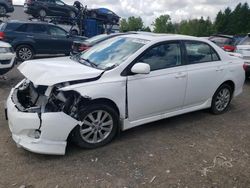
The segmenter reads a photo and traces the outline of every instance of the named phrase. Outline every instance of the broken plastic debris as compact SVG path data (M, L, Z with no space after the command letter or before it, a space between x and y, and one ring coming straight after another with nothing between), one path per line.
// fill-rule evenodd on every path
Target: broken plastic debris
M150 180L150 184L151 183L155 180L156 176L155 176Z
M219 155L217 156L213 159L213 165L208 167L206 167L201 170L202 176L207 176L208 171L209 172L213 172L212 171L211 169L215 168L217 164L218 165L222 167L226 167L229 168L233 167L232 162L231 164L232 160L233 159L227 160L227 158L221 155Z

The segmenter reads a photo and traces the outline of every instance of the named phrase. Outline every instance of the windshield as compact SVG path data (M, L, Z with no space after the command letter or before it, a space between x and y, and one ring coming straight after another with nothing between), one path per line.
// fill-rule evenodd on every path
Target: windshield
M147 40L125 37L114 37L116 38L109 39L94 46L88 50L79 54L75 59L79 62L96 68L106 70L111 69L119 65L129 58L132 54L133 54L148 42Z
M249 38L248 36L244 38L239 44L240 45L250 45L250 36Z

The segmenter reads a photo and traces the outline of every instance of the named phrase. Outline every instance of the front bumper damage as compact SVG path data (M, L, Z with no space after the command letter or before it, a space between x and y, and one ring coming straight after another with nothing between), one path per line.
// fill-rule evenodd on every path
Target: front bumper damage
M76 119L72 117L61 111L55 112L42 112L42 109L37 108L27 111L27 107L24 107L18 100L18 87L23 83L19 83L17 87L12 89L6 103L8 119L9 127L12 134L13 139L17 145L25 149L36 153L43 154L64 155L67 143L67 139L70 133L79 123Z

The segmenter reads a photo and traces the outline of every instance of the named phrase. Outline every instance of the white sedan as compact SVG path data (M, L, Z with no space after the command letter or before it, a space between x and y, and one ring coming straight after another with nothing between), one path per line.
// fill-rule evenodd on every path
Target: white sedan
M9 125L14 141L20 146L30 151L43 154L64 154L68 138L71 137L81 148L94 148L102 146L110 142L120 130L126 130L136 126L166 118L198 110L210 108L212 113L217 114L224 113L228 108L232 98L241 94L245 78L242 60L230 56L212 42L194 37L177 35L137 34L117 37L103 42L76 56L50 59L34 60L25 62L19 66L19 70L26 78L13 88L7 101L7 112Z
M13 68L13 67L15 63L15 54L10 44L5 42L0 41L0 75L2 75L6 73Z

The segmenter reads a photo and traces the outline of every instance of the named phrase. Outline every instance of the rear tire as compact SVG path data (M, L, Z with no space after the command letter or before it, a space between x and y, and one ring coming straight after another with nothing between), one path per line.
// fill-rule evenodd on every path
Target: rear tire
M218 88L213 97L212 102L211 109L210 109L213 114L217 115L225 113L228 109L232 98L233 93L233 89L230 85L226 84L223 84Z
M82 125L75 128L72 133L72 138L75 143L80 147L83 148L92 149L103 146L111 142L117 133L119 125L119 117L116 111L111 107L105 104L92 104L81 110L80 111L80 118L82 121Z
M26 61L32 59L34 56L34 50L28 45L21 45L16 48L17 59L20 61Z

